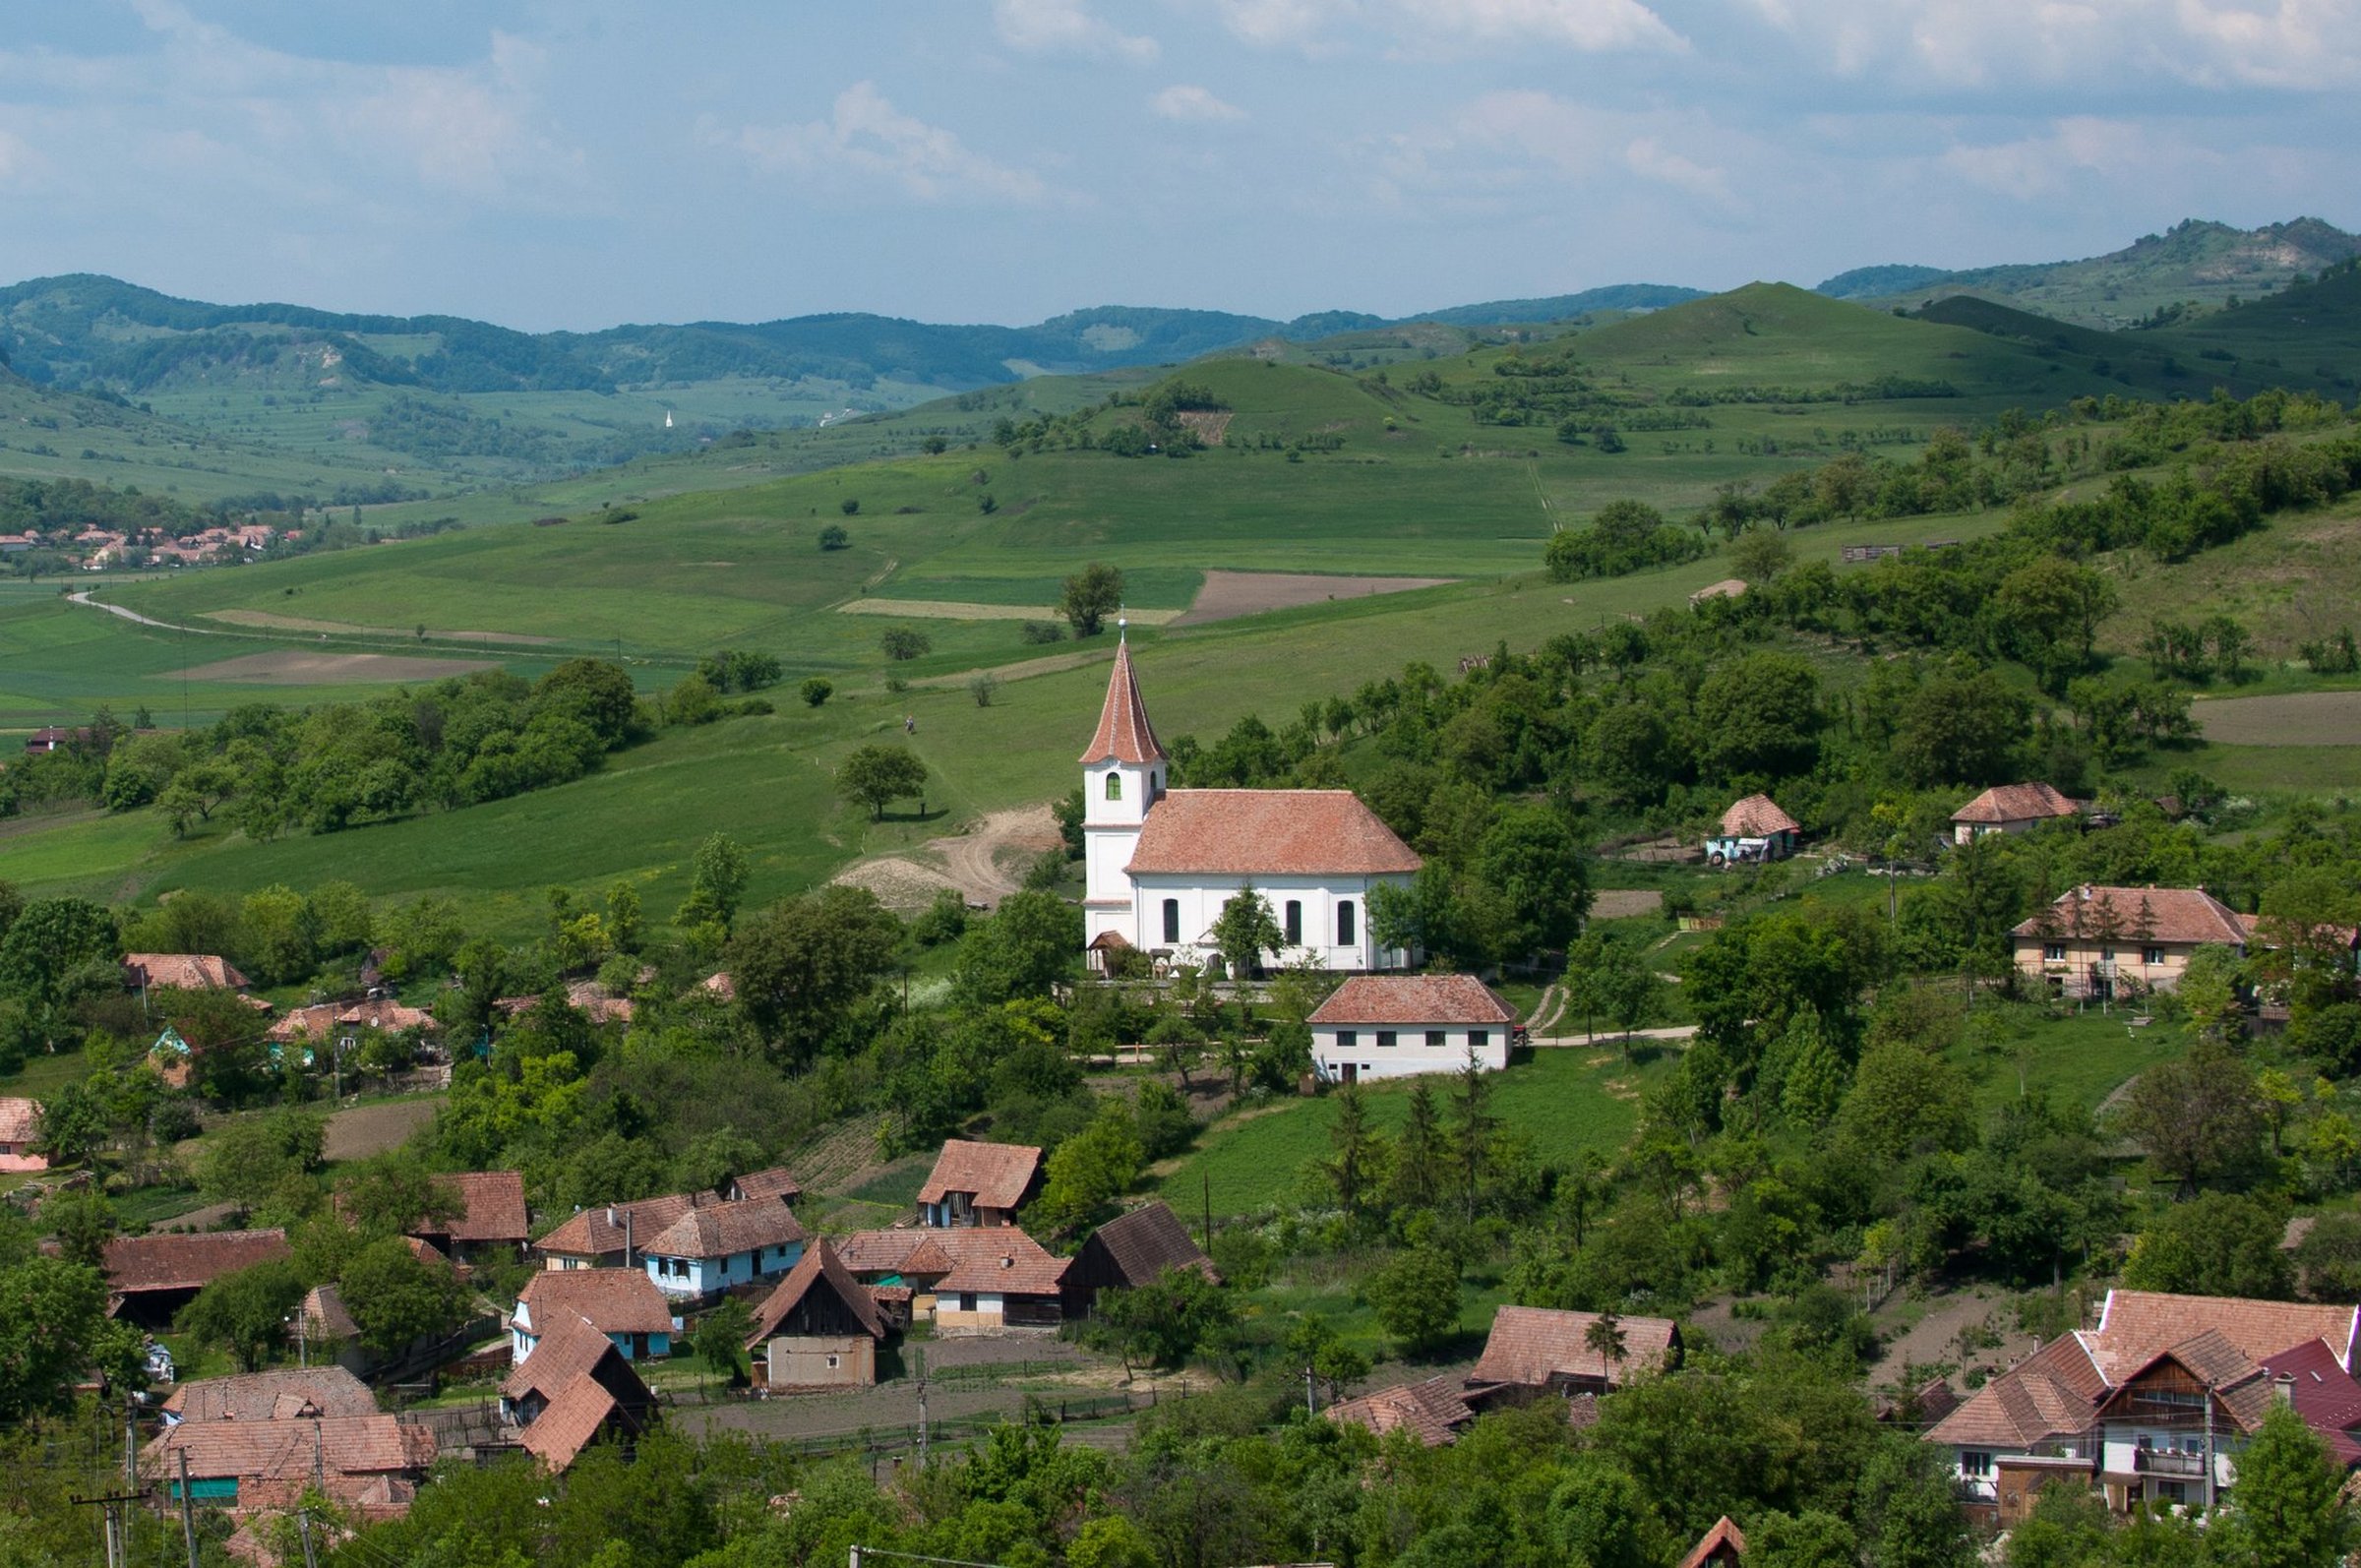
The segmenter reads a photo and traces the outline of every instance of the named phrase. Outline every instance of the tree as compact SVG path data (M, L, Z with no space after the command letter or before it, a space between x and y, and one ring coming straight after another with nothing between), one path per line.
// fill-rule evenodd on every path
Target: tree
M1457 1328L1460 1308L1460 1280L1457 1266L1448 1254L1429 1245L1402 1250L1368 1277L1362 1291L1383 1329L1412 1356L1426 1352L1442 1342Z
M798 689L799 696L810 706L816 708L824 704L833 694L834 689L832 683L822 677L809 677L801 683Z
M827 524L818 531L817 539L818 547L824 552L842 550L850 545L850 536L848 530L840 524Z
M37 1010L52 1007L63 999L76 973L112 962L119 953L116 921L108 908L82 897L35 899L25 904L0 939L0 995L16 995Z
M2355 1520L2339 1494L2343 1478L2326 1444L2290 1407L2275 1404L2269 1409L2256 1435L2238 1457L2236 1485L2228 1514L2210 1532L2208 1555L2227 1568L2327 1568L2343 1560L2354 1539Z
M120 1226L112 1206L101 1193L93 1191L62 1191L50 1197L40 1206L39 1217L57 1238L60 1256L68 1262L91 1268L102 1267L105 1244L117 1235Z
M1004 898L990 919L972 923L960 940L953 976L954 993L961 1000L980 1005L996 1005L1015 998L1045 996L1072 975L1083 950L1083 923L1080 910L1048 891L1027 888Z
M1625 942L1611 941L1595 933L1586 935L1569 955L1565 978L1567 1008L1589 1019L1597 1015L1613 1022L1623 1033L1627 1053L1630 1033L1657 1013L1664 984L1644 955Z
M63 1259L31 1255L0 1268L0 1421L12 1426L38 1413L72 1408L76 1383L108 1326L103 1313L108 1290L103 1277L96 1268Z
M853 497L846 497L840 503L840 512L847 516L856 515L860 509L860 503L858 499Z
M784 1044L793 1062L804 1062L841 1028L852 1009L890 967L901 938L901 924L868 889L833 884L769 908L747 920L733 938L726 957L739 1004L765 1040Z
M1048 1158L1039 1205L1041 1222L1055 1233L1069 1235L1109 1217L1113 1203L1138 1179L1145 1154L1129 1108L1118 1100L1105 1101L1089 1126L1060 1142Z
M1709 773L1725 780L1743 775L1778 777L1808 771L1818 754L1821 717L1818 701L1819 681L1809 664L1794 654L1753 653L1725 663L1700 686L1696 701L1696 729L1699 759Z
M1617 1314L1607 1311L1600 1314L1586 1327L1584 1338L1585 1347L1599 1356L1606 1368L1608 1382L1619 1383L1626 1351L1626 1337Z
M1178 1366L1198 1353L1224 1349L1237 1331L1238 1309L1234 1295L1193 1268L1167 1267L1150 1284L1133 1289L1102 1291L1094 1303L1093 1338L1117 1351L1128 1371L1135 1360L1158 1366Z
M913 628L895 627L887 629L880 636L880 645L888 658L897 662L912 660L923 656L932 651L932 641L927 635Z
M1382 1175L1386 1159L1383 1138L1370 1126L1364 1098L1358 1085L1348 1083L1338 1091L1336 1115L1329 1130L1330 1155L1316 1166L1349 1218L1360 1219Z
M2257 1152L2263 1121L2250 1069L2225 1044L2202 1040L2185 1058L2149 1067L2136 1079L2120 1118L2124 1130L2146 1148L2160 1170L2178 1179L2182 1196L2193 1194L2203 1179Z
M1987 608L2007 649L2033 669L2052 695L2063 693L2067 678L2089 666L2097 629L2119 602L2114 588L2103 576L2059 555L2044 553L2007 574L1992 592Z
M362 1245L345 1263L338 1276L338 1292L353 1318L363 1345L380 1356L393 1357L417 1340L446 1333L457 1323L464 1297L449 1264L427 1261L416 1254L402 1237L389 1236Z
M362 1237L374 1240L441 1230L465 1212L465 1204L457 1189L396 1152L363 1161L337 1183L337 1210Z
M691 892L674 917L682 928L708 926L724 935L730 931L749 879L749 863L743 846L726 834L717 832L709 835L693 855Z
M177 1316L177 1329L230 1354L242 1371L254 1371L269 1354L285 1342L287 1317L299 1306L307 1288L291 1261L273 1259L219 1276L204 1287Z
M743 1297L729 1297L704 1315L689 1336L690 1344L698 1360L718 1380L735 1382L743 1370L746 1339L755 1330L754 1312Z
M1477 882L1503 899L1512 923L1503 934L1507 953L1518 955L1562 947L1580 928L1591 901L1575 837L1557 813L1540 806L1517 806L1503 810L1483 838L1477 865Z
M1268 901L1248 882L1225 902L1210 931L1234 980L1248 980L1260 972L1263 953L1280 949L1286 944L1284 934Z
M2180 1294L2282 1299L2292 1298L2294 1280L2290 1257L2280 1246L2285 1225L2283 1212L2268 1202L2225 1193L2207 1193L2166 1210L2138 1236L2124 1270L2125 1283L2133 1289Z
M1282 1345L1287 1363L1306 1369L1324 1387L1331 1402L1343 1398L1345 1388L1368 1374L1370 1366L1367 1357L1344 1342L1328 1318L1314 1315L1298 1316Z
M906 748L872 743L855 749L838 768L835 785L842 796L872 809L873 820L881 820L886 804L899 799L923 795L929 776L925 763Z
M1841 1113L1841 1123L1857 1145L1887 1160L1898 1160L1915 1149L1959 1150L1973 1141L1971 1099L1967 1083L1951 1064L1908 1044L1894 1042L1873 1047L1862 1055Z
M1117 610L1123 599L1123 576L1120 570L1095 562L1063 580L1059 608L1078 638L1099 634L1105 618Z
M1755 527L1741 534L1731 543L1728 553L1730 567L1734 575L1755 587L1769 583L1793 564L1793 550L1786 536L1777 530Z
M627 741L639 726L637 694L629 672L612 661L585 657L567 660L553 668L534 685L530 707L535 716L553 714L576 719L589 729L603 749L612 750Z
M177 1033L189 1048L190 1085L198 1094L222 1106L236 1106L249 1100L268 1083L271 1067L267 1023L238 994L226 991L163 989L149 994L150 1021Z

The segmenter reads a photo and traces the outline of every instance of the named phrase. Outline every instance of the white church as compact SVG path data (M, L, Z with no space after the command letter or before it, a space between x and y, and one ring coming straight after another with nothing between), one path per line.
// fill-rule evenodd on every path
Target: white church
M1376 946L1368 928L1367 895L1379 884L1407 885L1423 861L1350 790L1167 789L1168 757L1148 719L1126 641L1120 645L1097 729L1083 756L1086 859L1085 934L1094 967L1110 968L1110 954L1127 946L1147 954L1160 970L1179 964L1200 965L1219 950L1210 931L1228 900L1250 883L1269 904L1284 934L1284 947L1263 956L1265 967L1306 965L1347 973L1407 967L1416 954Z

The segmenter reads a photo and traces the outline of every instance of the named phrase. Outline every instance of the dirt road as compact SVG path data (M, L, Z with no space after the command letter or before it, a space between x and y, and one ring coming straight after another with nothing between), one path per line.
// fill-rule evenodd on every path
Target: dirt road
M923 908L941 887L955 888L969 904L990 909L1021 887L1025 866L1061 842L1057 822L1047 804L994 813L974 821L961 833L932 840L913 854L873 858L848 868L834 879L838 882L867 887L893 909Z

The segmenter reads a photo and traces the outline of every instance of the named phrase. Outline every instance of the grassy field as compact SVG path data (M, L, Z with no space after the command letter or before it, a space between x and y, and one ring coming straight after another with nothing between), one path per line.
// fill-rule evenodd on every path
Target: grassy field
M1209 1201L1217 1218L1249 1213L1305 1195L1305 1174L1311 1162L1326 1156L1338 1099L1330 1095L1312 1099L1283 1099L1237 1114L1205 1131L1196 1148L1160 1178L1158 1192L1183 1214L1198 1214ZM1675 1059L1667 1054L1627 1065L1614 1054L1550 1049L1491 1079L1490 1110L1531 1139L1536 1160L1564 1167L1587 1148L1609 1154L1624 1143L1637 1123L1639 1095ZM1389 1134L1398 1129L1408 1110L1409 1085L1394 1082L1364 1088L1372 1123ZM1435 1080L1436 1094L1447 1099L1453 1082Z

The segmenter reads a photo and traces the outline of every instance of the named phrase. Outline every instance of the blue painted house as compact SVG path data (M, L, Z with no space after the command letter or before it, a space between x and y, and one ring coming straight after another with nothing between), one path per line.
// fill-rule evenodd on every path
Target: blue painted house
M645 1274L668 1300L683 1304L706 1300L733 1287L781 1278L793 1269L804 1254L806 1235L788 1206L778 1199L757 1197L695 1205L639 1245Z
M629 1360L669 1357L676 1322L672 1307L646 1273L635 1268L580 1268L536 1272L521 1294L511 1321L513 1360L525 1362L550 1329L572 1317L581 1319L608 1337Z

